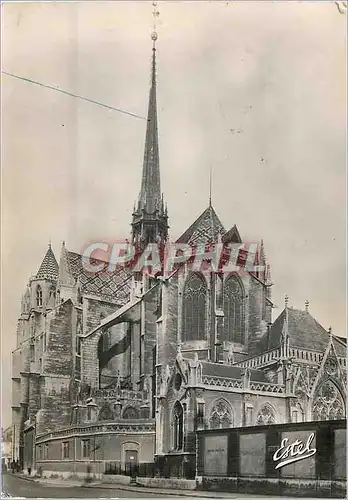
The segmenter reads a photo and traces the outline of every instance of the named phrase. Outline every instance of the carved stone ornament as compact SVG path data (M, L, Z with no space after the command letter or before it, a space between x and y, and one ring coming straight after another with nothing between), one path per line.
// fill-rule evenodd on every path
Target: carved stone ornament
M336 360L332 357L328 357L325 363L325 368L324 366L325 372L329 375L336 375L338 369Z

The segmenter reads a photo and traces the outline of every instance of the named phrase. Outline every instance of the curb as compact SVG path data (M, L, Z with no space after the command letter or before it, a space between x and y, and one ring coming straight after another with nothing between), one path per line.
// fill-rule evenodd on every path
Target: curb
M39 479L35 479L34 477L29 477L25 475L22 475L14 473L7 472L7 474L11 475L11 476L19 478L27 481L32 482L38 483L39 481Z
M194 493L201 493L201 490L189 490L186 492L185 490L179 490L175 491L168 489L155 489L149 488L145 486L140 485L136 487L129 486L125 485L101 483L94 483L90 484L83 484L82 487L87 488L114 489L135 492L144 492L156 495L164 495L168 496L200 498L217 499L224 499L228 497L212 496L208 491L198 495ZM234 497L232 493L228 498L239 498L236 493ZM192 493L187 492L192 491Z
M82 484L81 487L88 488L115 489L127 491L138 492L143 492L160 495L163 495L164 493L169 496L180 496L193 497L197 498L197 495L187 493L182 490L178 490L176 493L169 489L168 490L158 489L152 489L141 485L132 487L133 486L121 485L119 484L95 483L92 484ZM199 495L199 498L211 498L211 496L207 496ZM193 492L196 490L190 490Z

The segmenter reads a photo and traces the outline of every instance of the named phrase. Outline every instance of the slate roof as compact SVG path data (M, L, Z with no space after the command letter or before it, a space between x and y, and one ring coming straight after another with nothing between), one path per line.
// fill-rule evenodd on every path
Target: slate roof
M210 204L203 212L183 234L179 238L176 243L206 243L212 241L214 242L217 241L219 233L222 237L226 231L223 225L217 215L213 207Z
M59 269L58 264L50 244L38 271L36 277L44 279L52 279L57 280L58 276Z
M222 239L223 242L230 243L242 243L242 240L236 225L234 225L230 230L225 233Z
M69 270L74 279L78 278L82 289L85 293L89 293L107 298L111 298L121 304L125 304L129 299L132 275L129 269L123 266L119 266L113 271L107 271L108 262L96 259L90 259L91 265L104 264L104 270L96 272L91 272L85 269L83 265L82 255L74 252L67 251Z
M202 369L202 375L209 376L215 376L232 379L239 380L242 378L243 369L239 367L231 365L216 363L201 361ZM259 382L268 383L270 382L263 371L254 369L250 369L251 376L250 380L254 382Z
M288 322L287 329L291 347L299 348L322 352L326 350L329 340L329 334L315 319L309 312L291 308L287 308L288 318ZM269 340L266 333L255 346L255 354L260 354L265 351L278 347L281 342L283 329L286 327L286 310L285 308L275 321L270 329ZM346 349L342 340L333 335L333 341L336 351L339 356L346 356Z

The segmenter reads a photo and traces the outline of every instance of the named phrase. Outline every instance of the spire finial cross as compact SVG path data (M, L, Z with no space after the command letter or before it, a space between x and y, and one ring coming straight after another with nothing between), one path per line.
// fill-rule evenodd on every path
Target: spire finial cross
M209 206L213 205L212 204L212 167L210 164L210 168L209 183Z
M285 295L285 308L288 308L289 300L289 299L288 295Z
M308 312L309 308L309 302L307 299L305 302L305 311Z
M156 19L159 15L160 14L157 8L157 3L158 2L154 1L152 3L153 8L152 13L154 20L153 27L153 31L151 37L153 41L153 48L155 48L155 43L158 38L158 36L156 28Z

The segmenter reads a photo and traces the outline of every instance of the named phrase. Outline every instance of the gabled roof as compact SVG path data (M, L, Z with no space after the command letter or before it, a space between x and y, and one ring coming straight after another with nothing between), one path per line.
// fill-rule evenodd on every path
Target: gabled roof
M44 279L52 279L57 280L58 276L59 269L58 264L50 244L44 258L37 273L36 277Z
M234 225L230 230L225 233L222 239L223 242L226 243L242 243L242 240L236 225Z
M277 347L281 344L282 337L282 333L286 328L289 338L290 346L320 352L324 352L329 342L329 334L315 319L309 312L291 308L287 308L282 311L271 327L269 334L269 339L267 332L255 345L255 354L259 354L267 350L273 349ZM339 356L346 356L346 350L343 343L333 336L333 340L336 351ZM286 314L288 317L286 326Z
M193 223L180 237L177 241L177 243L201 243L216 242L219 235L223 236L226 231L224 227L211 204L210 204L198 218Z
M88 271L83 264L83 256L75 252L67 251L68 268L72 278L79 281L82 290L87 293L107 298L111 298L121 304L125 304L129 299L132 275L129 269L124 266L119 266L113 271L108 271L108 263L97 259L90 259L90 264L95 265L104 264L103 271L93 272Z
M241 380L242 376L243 369L239 367L231 365L201 361L200 363L202 366L202 375L210 376L214 376L228 378L236 380ZM254 382L259 382L268 383L270 382L265 373L261 370L254 369L250 369L250 380Z

